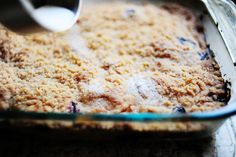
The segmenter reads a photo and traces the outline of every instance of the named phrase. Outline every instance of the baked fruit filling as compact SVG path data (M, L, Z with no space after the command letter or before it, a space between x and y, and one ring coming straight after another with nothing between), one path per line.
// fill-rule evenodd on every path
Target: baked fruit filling
M212 57L212 53L207 46L204 37L204 31L198 16L181 6L173 4L158 6L151 4L140 5L136 4L121 3L103 3L91 6L85 9L75 27L65 33L43 33L26 36L22 36L12 33L1 26L0 31L0 110L17 110L41 112L84 113L117 113L132 112L179 113L214 110L225 105L226 101L226 93L224 89L224 83L218 66Z

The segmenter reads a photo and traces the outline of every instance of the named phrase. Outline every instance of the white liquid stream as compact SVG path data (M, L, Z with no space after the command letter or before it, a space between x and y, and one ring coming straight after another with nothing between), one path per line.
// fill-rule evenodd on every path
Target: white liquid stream
M62 7L50 6L44 6L34 10L33 15L34 17L37 21L40 24L44 27L52 31L62 31L70 28L74 23L76 19L75 18L75 14L70 10Z

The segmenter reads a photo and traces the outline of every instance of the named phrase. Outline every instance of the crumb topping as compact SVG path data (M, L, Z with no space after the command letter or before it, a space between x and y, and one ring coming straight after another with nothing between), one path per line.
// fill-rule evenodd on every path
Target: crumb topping
M205 42L201 25L197 17L190 11L180 6L173 4L166 6L156 6L152 4L142 5L128 4L120 2L116 4L99 4L86 9L74 28L65 33L53 33L49 34L43 33L26 36L17 35L0 26L0 109L13 109L26 111L47 112L117 113L128 112L153 112L160 113L189 112L213 110L219 108L226 103L220 99L225 96L224 83L218 66L210 54Z

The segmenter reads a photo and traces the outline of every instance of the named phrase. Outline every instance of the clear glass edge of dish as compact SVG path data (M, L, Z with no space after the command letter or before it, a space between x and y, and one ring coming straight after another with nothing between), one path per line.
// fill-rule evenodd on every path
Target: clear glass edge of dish
M140 122L171 121L205 121L218 120L225 119L236 114L236 110L219 110L221 109L213 111L205 112L198 112L182 114L178 113L165 114L153 113L130 113L108 114L102 114L98 113L94 114L87 113L51 113L35 112L13 111L0 111L0 119L15 119L17 120L21 119L42 120L56 120L71 121L75 121L79 119L89 121L111 121Z

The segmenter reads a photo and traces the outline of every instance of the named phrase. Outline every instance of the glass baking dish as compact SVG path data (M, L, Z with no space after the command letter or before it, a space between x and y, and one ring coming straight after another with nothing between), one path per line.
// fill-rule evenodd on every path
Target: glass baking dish
M217 61L221 68L222 76L226 82L230 83L231 95L231 99L228 104L228 105L218 110L209 112L201 112L182 114L166 114L144 113L109 114L81 114L49 113L40 113L16 111L0 111L0 122L10 122L10 124L19 124L42 125L52 128L68 128L78 130L88 130L93 129L106 132L108 131L123 132L127 130L134 132L153 132L157 134L170 136L174 134L177 138L181 134L187 135L187 134L196 136L209 135L221 126L225 120L236 113L236 68L235 70L236 62L236 46L234 42L236 39L236 8L232 1L228 0L198 0L200 1L192 0L158 0L154 1L148 0L129 0L129 2L136 3L154 3L157 5L170 2L178 3L192 10L197 14L204 15L203 23L204 25L206 40L214 54ZM86 5L90 5L94 3L104 3L112 0L86 0L84 3L84 9L86 9Z

